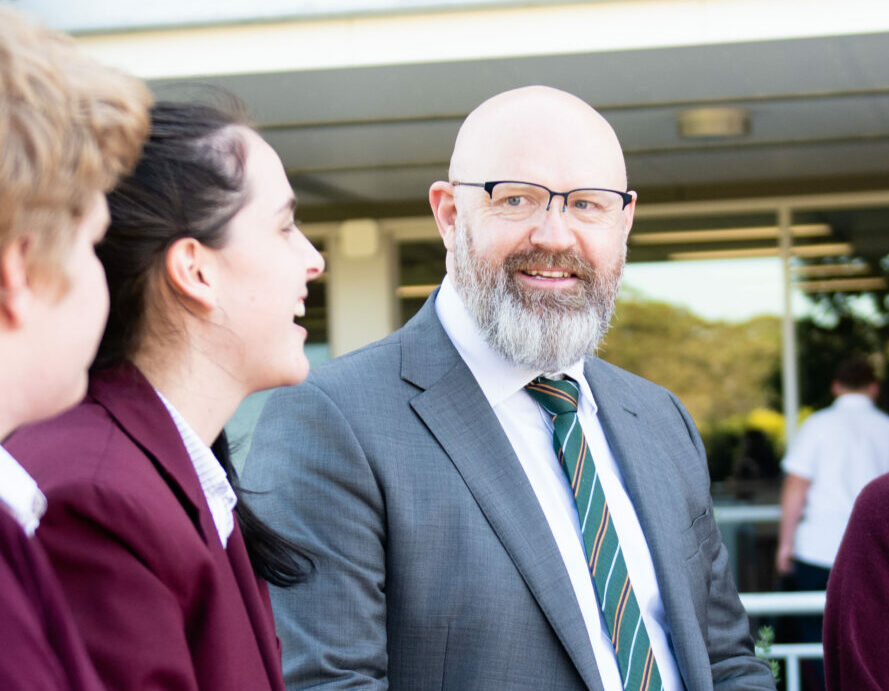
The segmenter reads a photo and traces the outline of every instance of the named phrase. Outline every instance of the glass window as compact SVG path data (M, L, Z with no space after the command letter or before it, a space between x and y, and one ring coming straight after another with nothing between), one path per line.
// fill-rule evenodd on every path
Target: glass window
M396 290L398 299L400 322L402 324L409 320L422 306L431 292L439 285L445 274L445 249L440 239L405 242L399 244L398 265L398 286Z
M798 211L793 214L794 224L821 225L831 230L830 242L818 247L795 247L792 272L798 356L800 408L802 416L831 404L830 382L836 366L851 354L866 356L873 362L880 376L885 376L889 337L889 294L886 276L889 269L889 242L886 232L889 227L889 207L865 207L865 208ZM889 410L889 386L881 389L880 406Z

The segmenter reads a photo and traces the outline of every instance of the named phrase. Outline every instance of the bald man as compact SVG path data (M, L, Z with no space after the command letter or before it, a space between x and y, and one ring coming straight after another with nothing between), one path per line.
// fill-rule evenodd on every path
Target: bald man
M445 280L416 316L392 336L317 369L302 387L276 392L263 413L252 444L245 485L261 492L254 505L261 515L314 554L315 574L308 583L273 593L288 688L437 689L472 690L775 689L770 672L753 654L747 618L739 601L712 511L707 467L701 440L685 409L670 392L600 361L593 355L612 315L636 201L628 190L623 155L613 130L597 112L571 94L544 87L528 87L493 96L469 115L457 136L448 180L433 183L428 198L447 252Z

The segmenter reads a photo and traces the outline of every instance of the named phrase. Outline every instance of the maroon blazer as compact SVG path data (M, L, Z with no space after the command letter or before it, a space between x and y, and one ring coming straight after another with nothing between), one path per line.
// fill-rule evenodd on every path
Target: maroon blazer
M91 379L86 400L76 408L60 417L17 431L4 445L39 483L50 505L37 533L56 570L96 668L108 688L148 690L283 691L280 655L267 588L253 573L242 537L237 526L223 549L192 463L172 419L148 382L134 366L129 365Z
M889 554L889 474L878 477L867 485L858 496L828 582L823 634L824 656L827 687L830 691L883 691L889 688Z
M28 537L14 519L0 508L0 689L7 691L99 691L103 688L88 656L50 564L36 540Z

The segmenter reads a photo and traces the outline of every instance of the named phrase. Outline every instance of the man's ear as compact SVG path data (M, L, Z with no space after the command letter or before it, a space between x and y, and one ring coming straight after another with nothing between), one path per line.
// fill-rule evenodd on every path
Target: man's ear
M0 321L6 328L19 328L27 318L32 302L33 296L32 289L29 284L27 270L27 254L31 239L26 236L14 238L0 253Z
M170 285L177 295L188 300L192 304L208 311L216 306L216 259L212 252L197 240L189 237L177 240L167 249L165 259L165 268Z
M436 181L431 186L429 192L429 200L435 220L446 249L450 252L454 250L454 241L457 213L455 202L453 185L445 181Z

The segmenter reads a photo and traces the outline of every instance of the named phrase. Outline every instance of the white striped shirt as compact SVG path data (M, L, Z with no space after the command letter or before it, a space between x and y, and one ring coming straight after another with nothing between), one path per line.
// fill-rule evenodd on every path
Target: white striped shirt
M221 465L210 449L175 408L160 392L155 391L167 409L179 432L186 450L193 464L223 547L227 547L227 541L234 528L234 520L233 511L238 501Z
M47 500L33 479L21 465L0 445L0 504L4 505L28 536L33 536L47 507Z

